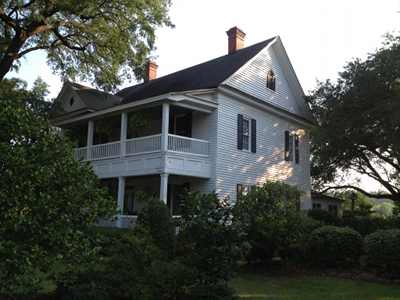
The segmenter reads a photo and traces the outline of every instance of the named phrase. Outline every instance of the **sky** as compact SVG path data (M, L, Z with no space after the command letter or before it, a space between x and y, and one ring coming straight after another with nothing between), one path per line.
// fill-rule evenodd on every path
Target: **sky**
M335 79L345 63L356 57L365 58L368 53L374 51L381 43L386 32L397 32L400 28L400 0L338 0L334 1L308 0L299 1L289 0L239 0L173 0L169 14L176 28L162 28L157 30L156 50L152 53L157 59L159 77L222 55L227 54L227 30L236 25L246 33L245 45L250 45L277 35L281 37L299 79L306 93L315 87L317 80ZM40 75L50 86L50 97L56 97L62 84L58 76L54 75L46 64L46 53L39 51L27 56L22 62L22 67L18 74L9 74L22 78L30 84ZM133 84L128 82L120 88Z
M400 0L338 0L334 1L308 0L297 1L283 0L200 0L173 0L169 15L176 28L162 28L157 30L156 50L151 54L155 55L158 66L158 76L162 76L187 67L227 54L227 38L226 31L233 26L238 26L246 33L245 44L248 46L277 35L280 36L305 93L315 88L317 80L335 79L345 63L357 57L364 58L380 46L384 34L389 32L396 33L400 28ZM50 85L50 97L56 97L61 88L61 80L47 67L45 53L39 51L28 55L22 62L22 66L18 74L9 74L26 80L30 85L39 76ZM135 83L124 83L122 88Z

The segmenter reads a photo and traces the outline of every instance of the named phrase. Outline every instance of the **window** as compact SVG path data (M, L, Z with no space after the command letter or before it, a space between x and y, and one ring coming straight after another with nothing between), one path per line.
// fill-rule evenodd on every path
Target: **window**
M243 150L249 150L250 132L250 123L249 119L245 118L243 118L243 129L242 140Z
M245 196L254 189L256 188L256 185L241 184L237 184L237 198L242 197L240 196Z
M136 215L137 213L135 202L135 194L133 190L127 190L125 194L124 204L123 209L123 214L126 215Z
M267 88L271 89L271 90L275 91L276 87L276 77L273 71L271 70L269 71L268 71L267 75L266 84Z
M74 98L72 97L71 97L69 102L70 106L73 106L74 102Z
M184 202L184 200L187 194L190 189L190 185L187 181L187 183L181 184L169 184L168 186L168 190L167 205L169 209L172 216L177 216L181 215L182 211L182 207Z
M299 135L285 131L285 146L284 157L285 161L293 161L294 158L296 164L299 164L300 160L299 145Z
M328 204L328 211L334 215L337 216L338 214L338 206L334 204L330 204L329 206Z
M239 114L238 117L238 130L237 135L238 143L237 148L240 150L245 150L253 152L251 153L256 153L256 120Z
M313 203L312 206L313 209L321 209L321 203Z

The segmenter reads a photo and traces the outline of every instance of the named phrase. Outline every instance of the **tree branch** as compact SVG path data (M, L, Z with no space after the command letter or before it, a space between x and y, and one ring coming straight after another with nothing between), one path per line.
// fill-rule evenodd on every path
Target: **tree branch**
M323 194L331 190L350 189L356 190L357 191L363 194L368 197L372 198L381 199L390 199L396 201L400 201L400 195L386 194L382 194L376 193L378 194L368 192L361 188L355 186L349 185L343 185L339 186L331 186L326 188L321 191L319 191Z
M366 165L366 167L373 173L370 173L364 170L363 169L362 165L360 163L360 169L363 170L366 175L372 178L378 182L387 189L390 193L395 194L396 192L395 187L393 186L389 183L389 179L385 180L383 179L381 175L372 164L369 159L362 150L360 151L359 152L360 158L363 160Z
M53 29L53 31L54 33L63 45L72 50L83 51L87 48L88 44L87 44L84 46L75 46L70 44L66 38L66 36L64 36L59 32L57 28Z
M5 23L6 24L11 27L15 30L17 30L19 27L15 21L10 17L6 14L2 8L0 8L0 20L4 21Z
M30 52L37 50L41 50L54 48L60 44L62 42L58 39L49 45L37 46L26 49L18 53L17 59L18 59Z

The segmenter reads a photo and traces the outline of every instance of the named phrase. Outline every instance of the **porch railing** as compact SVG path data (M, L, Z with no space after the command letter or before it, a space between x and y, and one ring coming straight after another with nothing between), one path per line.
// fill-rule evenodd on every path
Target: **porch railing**
M112 158L121 157L123 154L121 150L125 148L125 155L131 155L156 152L161 151L161 134L154 135L136 138L126 140L123 146L120 141L109 143L90 146L88 152L88 147L75 148L75 158L79 160L95 160ZM197 139L170 134L168 136L168 151L208 156L209 152L209 141Z
M168 136L168 150L178 152L190 153L194 154L203 155L208 155L209 153L209 142L205 140L196 139L170 134Z
M82 148L77 148L73 149L75 150L75 159L80 160L86 160L87 158L87 147L80 147Z
M121 144L118 140L117 142L115 142L104 144L94 145L90 147L90 155L89 160L94 160L106 158L112 158L119 157L121 153Z
M145 153L156 152L161 150L161 134L156 134L158 135L154 135L136 138L131 139L127 140L125 145L126 147L126 154L128 155L132 154Z

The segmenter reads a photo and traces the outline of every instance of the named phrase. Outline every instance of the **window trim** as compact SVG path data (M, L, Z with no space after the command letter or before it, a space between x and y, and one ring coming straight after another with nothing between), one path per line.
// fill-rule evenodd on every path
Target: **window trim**
M250 192L257 187L257 184L242 183L238 183L236 186L236 195L237 199L242 196L245 196ZM245 187L247 190L246 195L243 194Z
M246 115L241 115L243 116L242 119L242 149L240 150L247 152L251 152L252 133L251 122L251 120L253 119ZM245 135L244 132L244 125L243 127L244 121L247 121L248 125L248 135ZM244 137L247 136L248 138L247 148L248 149L244 148Z
M296 133L294 131L286 130L284 132L284 160L288 162L293 162L296 164L300 164L300 136Z

